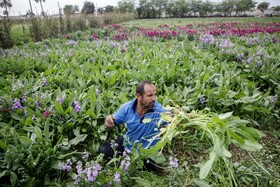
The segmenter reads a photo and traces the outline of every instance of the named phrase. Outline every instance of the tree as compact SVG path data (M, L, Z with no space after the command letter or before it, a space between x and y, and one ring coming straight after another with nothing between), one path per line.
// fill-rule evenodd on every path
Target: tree
M278 12L279 10L280 12L280 6L276 6L274 9L274 11Z
M42 12L42 14L45 18L45 13L43 9L42 2L42 1L45 2L47 0L35 0L36 3L40 3L41 8Z
M30 15L33 16L34 15L31 3L31 0L29 0L30 12L31 10Z
M114 6L108 5L105 7L104 6L105 12L106 13L108 13L113 12L114 8Z
M30 17L34 16L34 13L32 11L28 10L26 13L27 18L29 15Z
M134 0L122 0L118 2L118 9L120 12L121 13L125 13L134 12L135 7L135 3Z
M202 7L202 1L200 0L190 0L190 11L192 11L194 16L196 16L196 14L198 11L200 15L201 5Z
M260 2L262 3L258 4L257 9L258 9L262 12L263 12L268 8L270 3L266 2Z
M65 5L63 9L63 13L67 16L73 15L75 12L74 6L72 5Z
M79 13L80 9L78 5L74 5L74 9L75 13Z
M93 2L86 2L88 1L84 2L84 5L82 9L82 13L89 14L94 14L95 10L95 6Z
M221 4L220 3L218 7L219 11L220 12L221 12L225 15L229 14L231 17L231 13L235 10L236 6L236 0L224 0Z
M8 7L9 8L11 8L12 7L11 0L1 0L0 3L0 7L5 8L5 9L4 13L6 14L8 21L9 19Z
M214 10L214 4L211 2L207 0L204 2L202 2L202 5L200 14L204 15L208 15L206 14L211 13L212 14Z
M243 12L243 15L246 11L250 11L253 7L254 8L257 3L258 2L256 2L252 0L237 0L235 5L236 9L236 13Z

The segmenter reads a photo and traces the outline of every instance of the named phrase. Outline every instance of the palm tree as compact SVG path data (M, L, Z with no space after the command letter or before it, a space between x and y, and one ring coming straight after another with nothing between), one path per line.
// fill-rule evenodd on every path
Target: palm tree
M31 13L31 17L33 14L32 5L31 4L31 0L29 0L29 2Z
M11 8L12 7L11 0L0 0L0 7L7 9L5 10L7 17L7 18L9 21L8 8Z
M42 1L45 2L47 0L35 0L36 3L40 2L42 13L43 16L45 16L44 9L43 11Z

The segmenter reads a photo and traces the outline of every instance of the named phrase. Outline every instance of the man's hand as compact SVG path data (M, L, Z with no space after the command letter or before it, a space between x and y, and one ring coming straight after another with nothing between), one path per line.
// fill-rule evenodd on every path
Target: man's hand
M112 115L108 115L105 119L105 127L108 128L113 128L115 125L114 121L114 117Z

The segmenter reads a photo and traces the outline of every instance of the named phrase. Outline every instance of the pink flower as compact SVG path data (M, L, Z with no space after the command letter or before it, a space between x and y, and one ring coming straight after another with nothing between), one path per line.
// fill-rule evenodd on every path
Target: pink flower
M44 118L48 118L50 114L50 112L51 111L47 110L43 113Z
M2 110L3 113L6 113L7 111L7 109L3 107Z

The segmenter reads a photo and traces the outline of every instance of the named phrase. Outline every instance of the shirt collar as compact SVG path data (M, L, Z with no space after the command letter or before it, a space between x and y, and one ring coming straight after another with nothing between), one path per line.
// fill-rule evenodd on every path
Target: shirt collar
M137 104L137 99L134 99L132 106L132 111L133 109L134 113L136 112ZM148 111L144 114L148 113L150 113L154 112L154 108L147 110ZM155 107L155 106L154 105L154 107Z

